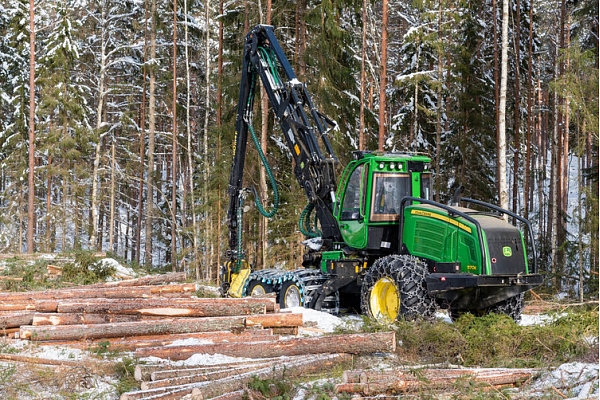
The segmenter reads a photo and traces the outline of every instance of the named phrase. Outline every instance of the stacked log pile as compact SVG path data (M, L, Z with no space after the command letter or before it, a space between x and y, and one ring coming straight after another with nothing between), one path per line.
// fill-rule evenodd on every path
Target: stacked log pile
M448 388L460 386L461 381L470 384L475 383L490 389L498 389L503 387L520 385L539 374L540 370L535 369L479 368L466 369L462 368L445 369L441 368L429 369L425 368L416 370L399 369L383 371L348 370L343 373L342 379L343 383L336 385L336 393L350 393L367 396L375 396L383 394L395 395L426 390L434 391L439 390L447 391Z
M232 299L195 297L197 288L195 284L183 283L186 274L180 273L64 289L11 293L0 293L0 329L3 334L22 339L43 342L93 341L119 338L125 347L124 339L143 336L153 336L155 341L162 340L156 336L207 332L242 332L251 329L272 328L271 337L275 333L295 333L303 323L302 314L280 313L274 298L254 298ZM219 337L219 333L213 333L214 337Z

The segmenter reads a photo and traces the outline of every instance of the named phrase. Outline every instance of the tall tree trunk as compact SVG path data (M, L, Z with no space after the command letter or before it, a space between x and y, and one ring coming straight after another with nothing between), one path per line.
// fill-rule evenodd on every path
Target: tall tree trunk
M217 128L220 129L222 124L221 118L222 110L222 91L223 69L223 52L224 32L223 19L220 17L219 22L218 58L217 97L217 114L216 116ZM222 215L221 202L220 198L217 202L217 220L222 221ZM220 243L222 235L221 226L223 224L217 223L217 243ZM218 135L217 140L217 154L222 155L221 144L221 135ZM217 266L221 266L221 247L217 245ZM219 15L223 15L224 9L223 0L219 0ZM216 275L217 285L220 285L220 277L218 273ZM218 193L221 193L220 179L217 187ZM197 269L197 276L199 276L199 269Z
M531 155L532 139L534 124L534 119L532 105L534 92L533 81L533 60L534 55L533 50L533 4L529 4L529 20L528 63L527 86L527 119L526 152L524 167L524 188L523 192L524 198L523 202L524 208L524 218L529 219L530 202L532 199L530 195L530 190L533 186L531 181L532 179L532 160Z
M382 5L381 54L380 79L380 86L379 95L380 99L379 110L379 122L378 145L378 150L383 151L385 140L386 131L385 127L386 121L386 97L387 75L387 36L388 14L388 0L383 0Z
M508 195L506 179L507 177L506 154L506 98L507 84L508 62L508 36L509 14L509 1L503 1L501 60L500 98L498 113L499 118L498 125L498 142L499 194L500 206L508 210Z
M269 114L269 100L266 92L263 86L261 86L261 147L264 154L267 154L268 124ZM261 269L267 265L268 231L269 219L263 216L260 218L259 235L259 254ZM259 184L260 186L260 195L263 200L266 200L268 196L268 191L265 168L260 168ZM271 22L271 0L267 0L266 9L266 19L265 23L270 26Z
M365 150L365 100L366 78L366 72L365 67L367 50L366 43L367 21L367 10L368 2L367 0L363 0L362 21L362 46L361 69L360 108L359 142L359 150Z
M48 158L48 162L49 172L47 178L47 184L46 207L46 240L45 251L49 253L53 251L52 249L51 242L52 232L54 225L52 221L52 210L51 212L52 204L52 178L50 172L53 160L50 154Z
M28 179L28 216L27 239L27 253L32 254L34 251L34 224L35 226L34 213L35 187L34 188L35 158L35 68L35 47L34 0L30 0L29 7L30 24L29 22L30 31L29 40L30 38L29 78L29 130Z
M513 162L513 177L512 200L512 209L514 213L518 213L518 208L519 202L518 195L520 192L519 188L520 154L520 69L520 42L521 38L520 33L520 27L521 7L520 0L516 0L515 6L516 10L514 31L515 71L515 84L514 88L515 92L514 97L515 101L514 108L514 136L515 134L514 144L515 150Z
M178 152L177 145L177 0L173 0L173 82L172 121L173 125L172 134L172 180L171 203L171 242L172 264L172 271L176 273L177 267L177 159L178 161L177 152Z
M140 120L139 124L140 128L140 142L139 157L140 161L139 170L139 184L137 222L136 231L136 242L135 259L136 263L140 264L141 244L141 237L142 221L144 217L143 208L143 203L145 164L145 125L146 97L147 61L148 39L148 2L144 1L145 6L144 21L144 43L143 54L144 64L142 69L143 73L142 95L140 109Z
M499 71L498 48L497 9L497 0L492 0L493 35L494 71L493 75L494 77L494 104L498 105L495 111L496 133L496 137L498 145L497 150L497 157L498 161L496 164L496 171L497 177L496 188L500 201L500 191L501 193L500 180L501 173L500 168L500 161L501 157L499 147L501 141L499 128L500 126L500 109L499 105L500 101L500 84Z
M109 232L109 251L115 251L114 245L115 213L115 203L116 181L116 150L115 137L112 141L111 154L111 173L110 196L110 207L109 224L108 228Z
M185 37L185 59L186 81L187 92L186 99L186 122L187 144L187 153L189 173L189 183L191 203L192 225L192 257L195 268L196 280L200 280L200 275L198 259L198 237L195 195L193 178L194 174L194 167L192 154L193 148L191 129L191 118L190 114L191 102L191 82L190 73L189 50L189 32L187 20L188 18L188 9L187 0L184 0L184 13L186 20L184 27Z
M106 94L107 52L107 40L105 36L107 33L107 24L106 19L107 15L106 5L102 6L101 28L101 39L100 60L98 82L98 102L96 112L96 133L98 137L95 149L92 178L91 211L90 248L94 249L98 249L97 232L98 227L99 189L99 169L101 153L102 139L101 129L103 121L104 112L103 107Z
M434 163L435 168L434 181L434 186L435 200L439 202L439 195L442 189L440 165L441 151L442 121L443 94L442 92L443 70L443 61L442 46L439 45L437 54L438 58L437 69L438 76L437 97L436 128L436 135L435 139L436 147L436 155ZM438 9L438 40L439 44L442 44L442 19L443 15L442 0L439 0Z
M204 124L203 129L204 135L203 142L204 166L203 171L204 177L204 181L203 185L204 189L205 216L204 220L205 224L205 235L204 239L207 250L209 246L209 241L214 236L210 230L210 213L208 208L209 200L208 194L209 192L209 172L210 167L209 156L209 148L208 144L209 136L208 128L209 120L210 90L211 83L210 66L210 0L205 0L205 24L206 28L205 47L205 62L206 74L205 81L205 100L206 108L204 116ZM210 258L205 253L204 264L208 270L212 264Z
M155 148L156 110L156 101L155 97L156 85L156 68L154 64L156 59L156 31L157 27L156 16L156 0L151 0L151 11L152 21L150 29L150 56L149 58L152 63L150 70L149 83L148 129L149 127L148 146L147 186L147 206L147 210L145 232L145 265L148 267L152 266L153 254L152 255L153 247L152 243L153 235L154 197L154 154Z

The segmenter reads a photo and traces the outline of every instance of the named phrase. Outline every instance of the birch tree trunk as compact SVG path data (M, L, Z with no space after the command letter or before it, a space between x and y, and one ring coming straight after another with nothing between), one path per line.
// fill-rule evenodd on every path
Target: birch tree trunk
M506 177L507 179L506 152L506 101L507 81L508 59L508 35L509 13L509 1L503 1L501 60L500 98L499 108L498 113L499 117L498 126L498 170L499 194L500 206L508 210L508 195Z
M92 220L91 224L90 241L89 245L92 249L97 248L98 211L99 203L98 197L99 171L102 137L100 131L102 127L103 111L103 106L106 94L106 76L108 60L107 51L107 41L104 36L107 34L106 25L106 4L102 4L101 31L101 39L100 60L98 82L98 102L96 112L96 132L99 136L95 148L95 153L93 166L92 181L91 208Z

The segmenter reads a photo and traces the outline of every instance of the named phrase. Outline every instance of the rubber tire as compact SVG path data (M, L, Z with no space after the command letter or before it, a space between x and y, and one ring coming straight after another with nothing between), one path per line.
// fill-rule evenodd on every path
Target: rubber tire
M405 255L393 255L379 258L369 269L364 277L361 292L361 309L362 313L381 322L389 323L399 319L413 320L419 318L432 318L435 314L437 307L435 300L429 295L426 285L426 278L429 273L425 264L416 257ZM384 310L387 315L383 315L376 310L371 309L377 307ZM384 295L379 298L373 297L377 295ZM374 302L381 303L378 307ZM395 307L397 311L393 312Z
M278 302L281 308L300 307L304 306L304 297L299 287L295 282L290 280L283 283L279 292L278 298Z
M511 317L517 323L521 321L521 315L524 308L524 294L522 293L505 300L498 303L490 307L489 310L490 313L500 313L505 314Z
M264 295L265 294L272 293L273 289L272 285L266 283L259 280L254 279L247 284L246 291L246 296Z
M524 294L522 293L502 301L486 309L476 310L462 310L450 308L449 315L452 321L456 321L463 313L470 313L478 317L486 315L490 313L496 313L508 315L510 317L517 323L521 321L521 316L524 306Z

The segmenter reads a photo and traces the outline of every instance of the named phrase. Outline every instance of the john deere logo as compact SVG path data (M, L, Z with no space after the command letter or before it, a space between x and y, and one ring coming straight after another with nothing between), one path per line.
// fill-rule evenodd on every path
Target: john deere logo
M507 246L506 246L504 247L503 248L503 255L506 257L511 257L512 255L512 251L511 247Z

